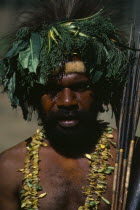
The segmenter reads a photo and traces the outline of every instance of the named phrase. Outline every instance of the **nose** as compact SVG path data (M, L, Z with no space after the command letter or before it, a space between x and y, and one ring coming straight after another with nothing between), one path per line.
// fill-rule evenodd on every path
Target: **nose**
M74 92L69 88L64 88L62 92L61 92L59 97L58 100L57 105L58 109L71 110L77 110L79 106L78 105L78 101L76 96Z

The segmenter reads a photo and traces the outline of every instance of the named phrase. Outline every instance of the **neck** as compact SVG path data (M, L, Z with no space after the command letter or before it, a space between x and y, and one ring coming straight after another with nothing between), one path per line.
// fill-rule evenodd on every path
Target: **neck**
M62 141L60 142L49 141L50 145L56 152L65 157L70 158L78 158L83 157L85 153L91 153L94 149L95 145L96 145L94 140L89 141L85 140L87 142L80 142L78 141L79 143L76 142L76 143L73 141L69 143L63 142ZM97 144L97 139L96 142Z

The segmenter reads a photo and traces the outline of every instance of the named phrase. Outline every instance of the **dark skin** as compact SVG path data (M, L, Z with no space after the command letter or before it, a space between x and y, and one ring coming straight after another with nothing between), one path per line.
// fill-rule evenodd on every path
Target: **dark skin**
M40 183L44 190L40 193L47 192L47 196L39 200L39 209L42 210L77 210L79 206L84 205L85 198L82 192L82 187L87 185L88 183L87 179L89 167L88 160L84 156L84 154L79 154L79 157L75 158L71 157L67 157L63 155L52 146L49 142L49 140L44 140L48 143L48 147L42 147L40 150ZM31 139L25 141L8 150L1 154L0 159L0 187L0 210L13 210L20 209L19 196L19 192L22 188L22 180L23 178L22 173L16 171L24 167L24 160L27 154L26 145ZM61 88L55 96L51 97L49 92L43 95L41 99L43 109L46 115L51 111L56 111L64 106L67 109L73 109L75 106L75 109L84 110L90 113L95 102L94 93L93 89L87 88L81 90L77 84L83 83L84 84L89 81L88 77L84 74L71 73L63 76L63 78L59 81L57 83ZM77 119L70 120L66 120L66 119L58 123L62 131L70 128L71 130L79 123ZM108 174L107 178L108 188L106 193L104 197L111 201L112 191L112 182L113 176ZM115 149L111 144L111 151L112 157L110 160L111 165L115 164L114 163ZM110 206L106 204L102 200L99 210L105 209L109 210ZM114 141L117 137L114 130ZM92 151L94 151L94 147L93 145Z

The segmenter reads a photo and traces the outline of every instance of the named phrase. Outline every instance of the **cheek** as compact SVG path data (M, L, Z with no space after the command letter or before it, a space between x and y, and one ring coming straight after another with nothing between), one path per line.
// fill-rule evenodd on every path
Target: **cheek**
M41 104L44 111L47 112L53 109L53 108L55 104L55 101L48 95L46 94L42 96L41 99Z
M95 104L95 97L93 91L85 91L87 92L78 95L78 99L81 109L83 109L87 111L91 111L93 108Z

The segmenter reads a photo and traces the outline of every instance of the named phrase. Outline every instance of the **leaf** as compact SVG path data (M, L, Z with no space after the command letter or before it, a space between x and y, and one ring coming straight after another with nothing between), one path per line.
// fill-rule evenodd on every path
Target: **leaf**
M42 186L40 186L37 182L36 187L37 189L41 191L42 190L43 190Z
M113 170L114 170L114 167L110 166L109 165L108 169Z
M109 166L107 170L105 172L106 174L110 174L114 169L114 167Z
M106 56L108 60L109 54L109 53L104 45L103 49L106 55Z
M29 181L27 184L28 187L32 187L32 185Z
M44 85L45 81L44 83L44 77L43 79L42 75L40 75L39 82L40 84Z
M103 149L107 146L102 144L100 145L101 149Z
M39 195L39 198L42 198L46 196L47 194L48 193L43 193Z
M104 171L104 169L99 169L98 172L100 173Z
M22 208L26 206L27 205L31 204L33 203L29 200L26 200L22 203L21 208Z
M109 201L105 198L103 196L101 197L102 199L105 203L110 204L110 201Z
M107 134L105 135L109 138L113 138L113 135L111 134Z
M22 40L20 40L15 42L14 42L13 46L10 51L6 54L5 58L16 56L19 52L28 46L28 43Z
M14 71L14 74L12 76L9 81L8 88L7 88L9 93L9 97L12 102L13 103L14 103L14 99L15 89L16 79L16 75Z
M21 208L24 208L26 205L25 201L23 204L22 202Z
M22 172L24 171L24 169L20 169L17 171Z
M68 22L61 25L64 26L65 28L65 26L71 29L77 28L75 27L77 26L73 25L73 22Z
M110 149L110 144L106 144L106 148L109 149Z
M112 134L112 130L107 132L109 133L107 134Z
M103 73L104 72L98 71L96 71L93 78L93 83L96 83L101 77Z
M85 34L80 32L79 35L83 37L87 37L85 38L89 37Z
M27 69L28 67L28 70L31 64L31 60L30 47L25 50L20 52L19 55L19 59L18 59L23 68L23 69Z
M47 147L49 145L43 142L42 145L42 146Z
M36 70L39 63L39 59L41 47L41 41L39 33L35 32L37 33L32 33L31 36L30 42L31 54L31 58L32 62L30 63L32 63L30 72L35 72L36 74Z
M48 33L48 51L47 53L48 55L51 49L51 39L50 30Z
M89 158L87 159L91 160L91 155L89 154L85 154L86 158Z
M30 72L32 72L36 73L36 70L39 63L39 57L40 53L41 45L40 35L37 33L32 33L30 41L30 46L25 50L20 52L19 55L19 61L23 68L25 69L29 69Z
M52 27L53 30L57 36L61 39L62 39L62 38L59 33L56 29L55 27Z
M0 79L3 77L4 73L4 64L2 60L0 60Z
M57 44L58 44L58 43L54 35L54 31L52 30L50 30L50 36L53 41Z
M39 134L40 133L40 129L37 129L36 134Z
M106 181L99 180L99 183L106 185Z
M108 131L113 131L113 129L109 127L105 129Z
M22 190L21 189L20 194L22 194L26 191L24 190Z
M90 204L90 206L94 207L96 204L96 202L95 201L91 201Z

